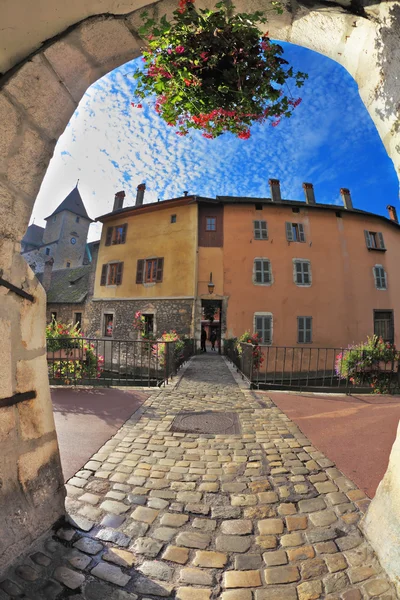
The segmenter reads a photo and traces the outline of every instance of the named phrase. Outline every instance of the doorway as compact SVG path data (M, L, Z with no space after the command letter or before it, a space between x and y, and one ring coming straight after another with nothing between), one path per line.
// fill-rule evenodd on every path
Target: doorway
M222 300L206 299L201 299L201 329L204 329L207 337L206 342L206 347L207 351L213 352L221 354L221 334L222 312Z

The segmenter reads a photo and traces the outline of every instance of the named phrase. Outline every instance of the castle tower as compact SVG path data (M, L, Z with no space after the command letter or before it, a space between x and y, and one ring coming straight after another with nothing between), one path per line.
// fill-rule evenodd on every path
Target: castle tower
M46 218L46 227L43 236L43 244L42 251L48 256L52 256L54 260L53 270L78 267L83 265L85 256L85 252L89 227L93 220L88 216L77 186L76 186L50 216Z

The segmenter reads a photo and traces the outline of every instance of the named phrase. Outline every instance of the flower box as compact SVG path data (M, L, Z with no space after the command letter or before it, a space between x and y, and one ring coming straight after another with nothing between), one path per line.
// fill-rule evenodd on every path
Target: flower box
M63 360L86 360L86 350L82 348L72 348L68 349L60 349L53 351L47 351L47 359L49 362Z

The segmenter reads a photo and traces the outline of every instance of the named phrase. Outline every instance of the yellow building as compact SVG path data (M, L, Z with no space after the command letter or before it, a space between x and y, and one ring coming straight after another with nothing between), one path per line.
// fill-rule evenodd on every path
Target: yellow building
M188 196L151 204L142 204L144 189L140 185L136 206L124 208L119 194L112 212L98 219L104 224L98 259L91 320L92 334L118 339L135 339L133 324L135 312L140 310L145 316L147 330L157 335L171 328L200 340L202 310L211 300L219 310L220 320L218 326L222 338L240 336L245 330L257 332L264 343L275 346L338 347L361 341L376 332L389 341L400 342L395 325L400 309L400 273L397 267L400 245L400 228L394 207L389 207L389 218L354 209L349 191L342 188L343 207L316 203L312 184L304 184L306 202L281 200L279 181L270 179L271 197L262 199L230 197L207 198Z

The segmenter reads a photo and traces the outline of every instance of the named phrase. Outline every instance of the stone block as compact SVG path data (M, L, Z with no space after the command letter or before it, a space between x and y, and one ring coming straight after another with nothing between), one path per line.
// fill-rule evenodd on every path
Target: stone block
M216 550L224 552L231 552L242 553L247 552L250 547L252 541L250 536L246 536L224 535L222 534L216 537Z
M236 535L243 535L250 534L253 528L252 521L243 519L241 520L233 520L223 521L221 525L221 531L223 534Z
M260 534L264 535L279 534L283 533L284 527L282 519L276 519L272 518L270 519L262 520L258 522L258 527Z
M298 568L294 566L279 566L275 567L266 568L264 572L267 585L271 585L289 583L297 581L300 579L300 576Z
M124 550L120 548L116 548L110 547L107 552L102 555L102 559L120 566L129 568L133 566L136 562L136 558L130 551Z
M170 545L172 546L167 547L163 555L162 556L163 560L167 560L173 562L181 564L185 564L189 557L189 549Z
M35 131L33 129L25 128L21 140L18 152L9 157L7 172L7 179L11 185L33 199L39 191L41 183L53 153L55 142L46 140ZM17 214L16 222L14 227L18 232L17 241L21 239L28 224L32 206L34 200L26 200L21 196L15 196L13 201L14 219ZM64 125L68 123L69 117Z
M322 591L322 585L321 581L317 580L316 581L304 582L297 587L297 591L299 600L316 600L321 597Z
M193 560L193 564L196 566L208 568L224 568L228 560L227 554L221 552L209 551L197 551Z
M119 567L102 562L100 562L91 570L91 574L103 580L114 584L123 587L130 581L131 577L122 572L122 571Z
M10 94L27 113L34 123L50 137L57 140L65 128L76 107L74 102L68 92L59 81L55 73L43 59L39 53L23 65L9 81L4 88Z
M62 39L57 41L45 50L44 54L47 59L58 76L68 90L75 102L78 103L90 85L102 75L102 71L97 68L85 55L78 46L77 43L79 36L75 30Z
M164 563L160 561L144 561L142 565L138 568L144 575L158 580L167 581L171 581L175 570Z
M194 567L188 567L182 569L180 573L180 581L183 583L198 585L212 586L214 582L214 577L212 572L202 569Z
M78 589L85 581L85 577L81 574L66 567L57 567L53 573L53 577L68 588L72 590Z
M250 588L258 587L262 585L260 573L258 570L252 570L248 571L226 571L224 574L223 586L226 588Z
M245 589L238 589L236 590L230 590L224 591L221 595L221 600L252 600L252 594L251 590Z
M177 589L176 596L177 600L210 600L211 594L211 589L202 588L184 587L180 587Z
M246 553L248 554L243 554L235 557L235 570L252 570L259 569L262 565L262 559L260 554L252 554Z
M275 550L277 551L265 552L263 556L264 561L267 566L280 566L288 563L287 553L283 550Z
M0 173L5 173L7 164L8 156L14 152L14 147L18 147L18 143L17 139L20 134L20 124L21 118L17 110L3 94L0 94L0 121L2 124L2 133L0 141Z
M86 55L91 55L91 60L101 68L102 74L104 74L140 55L140 45L130 32L125 23L121 20L105 17L99 17L84 22L77 30L82 47Z
M74 543L74 547L90 555L94 555L100 552L103 548L103 544L92 539L88 537L83 537Z
M183 532L178 535L176 539L176 543L178 546L182 546L190 548L195 548L204 550L210 544L211 540L211 535L204 533L200 533L189 531L187 532Z

